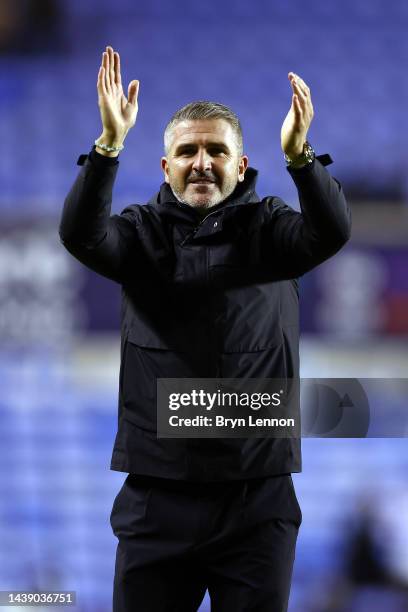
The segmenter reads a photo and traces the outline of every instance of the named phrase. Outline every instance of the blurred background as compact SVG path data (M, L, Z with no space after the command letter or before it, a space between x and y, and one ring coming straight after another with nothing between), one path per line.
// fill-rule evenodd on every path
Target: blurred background
M63 201L78 171L77 156L88 152L101 130L95 83L103 49L108 43L121 53L124 86L133 78L140 79L139 116L121 155L112 211L119 212L130 203L143 203L156 192L161 182L162 131L177 108L195 99L215 100L231 106L242 120L246 153L259 172L258 195L279 195L298 209L297 193L282 159L278 135L290 102L289 70L299 73L311 88L315 116L308 136L318 154L328 152L335 162L328 170L341 181L353 211L353 237L336 257L301 279L302 377L406 377L408 364L408 219L407 126L408 3L403 0L279 1L171 2L118 0L0 0L0 132L3 149L0 176L0 590L76 590L78 611L106 612L110 611L116 542L108 522L112 503L126 475L108 470L116 428L119 361L120 287L82 268L60 245L57 230ZM303 439L303 474L293 477L303 512L289 612L402 612L408 610L408 440L396 438ZM199 611L210 610L208 594Z

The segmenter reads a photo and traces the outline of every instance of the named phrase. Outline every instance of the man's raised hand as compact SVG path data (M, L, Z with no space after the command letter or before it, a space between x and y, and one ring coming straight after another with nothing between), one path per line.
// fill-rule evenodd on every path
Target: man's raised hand
M281 133L281 145L284 152L289 158L293 159L302 154L308 131L314 114L309 87L306 84L299 76L292 72L288 72L288 76L292 89L292 97L291 106L282 126Z
M107 46L105 51L102 55L101 65L99 69L97 82L98 100L98 105L100 110L103 127L103 132L98 141L108 145L112 144L119 145L123 142L129 129L133 127L136 121L138 109L138 104L137 100L139 88L139 80L132 80L128 86L128 98L124 94L122 85L119 53L114 51L112 47Z

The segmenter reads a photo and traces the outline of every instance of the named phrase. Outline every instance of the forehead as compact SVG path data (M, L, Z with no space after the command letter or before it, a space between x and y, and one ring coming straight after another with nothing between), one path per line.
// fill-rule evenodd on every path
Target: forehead
M172 145L178 145L185 142L203 143L208 141L215 142L223 142L228 145L233 143L235 138L234 132L230 123L223 119L206 119L202 120L184 120L176 124L173 129L172 140Z

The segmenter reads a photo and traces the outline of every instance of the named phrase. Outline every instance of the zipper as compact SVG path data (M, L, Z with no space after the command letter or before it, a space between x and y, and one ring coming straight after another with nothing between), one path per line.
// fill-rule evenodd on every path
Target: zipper
M211 247L205 246L205 256L206 276L209 293L210 309L208 322L209 326L208 332L210 340L209 363L209 367L208 371L212 378L218 378L219 366L217 356L217 341L216 332L214 324L214 307L213 298L210 291L210 283L209 260L209 248Z
M235 208L238 206L235 204L228 204L230 205L226 205L221 208L207 214L204 219L202 219L196 227L197 230L204 222L207 218L221 211L231 208ZM181 206L178 202L178 206L184 210L185 210L184 206ZM251 204L259 204L258 202L254 202ZM250 204L252 203L247 203ZM187 206L189 205L184 205Z
M235 208L238 206L235 204L229 204L206 215L205 218L200 221L193 229L192 234L189 234L180 244L180 246L184 246L188 239L196 234L200 227L204 222L209 217L218 213L219 211L224 210L228 208ZM187 205L182 206L178 201L177 205L182 209L185 210L185 206L188 206L188 208L192 208ZM250 204L258 204L258 202L254 202L252 203L247 203Z
M187 241L193 236L197 233L200 228L200 227L209 216L214 215L219 211L212 211L214 212L208 214L205 218L200 221L198 225L197 225L193 228L192 233L188 234L184 240L180 243L180 246L184 246Z
M210 246L206 245L205 248L206 279L209 292L210 307L208 332L210 339L211 346L210 347L209 357L210 361L208 370L211 375L210 378L220 378L220 359L218 356L218 351L217 347L218 343L217 331L214 324L215 314L214 300L211 294L210 287L209 253ZM195 228L194 233L196 233L205 219ZM215 212L210 214L215 214Z

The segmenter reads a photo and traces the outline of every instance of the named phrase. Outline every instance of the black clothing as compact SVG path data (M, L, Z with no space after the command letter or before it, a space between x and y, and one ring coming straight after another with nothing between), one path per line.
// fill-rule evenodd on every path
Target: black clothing
M203 220L197 210L176 200L168 184L162 183L159 193L144 206L130 205L119 215L110 216L112 189L119 161L92 153L81 157L78 163L84 165L66 199L59 233L64 246L85 265L122 285L122 331L118 429L111 465L112 469L130 472L112 507L111 526L118 539L113 598L113 612L128 612L138 609L148 612L191 612L197 610L208 586L213 612L286 612L297 536L302 517L289 472L300 471L300 440L280 438L188 439L157 439L156 434L156 378L298 378L298 277L332 255L349 239L350 217L341 187L317 159L310 166L290 171L298 189L302 214L295 212L277 197L259 198L255 191L257 171L248 167L244 180L225 201L212 208Z
M67 250L87 266L122 285L122 330L118 428L111 464L111 469L171 479L196 481L241 480L301 471L300 440L280 438L190 439L157 439L156 434L156 378L297 378L299 374L298 339L299 335L297 278L334 254L345 244L350 234L350 215L340 184L330 176L318 158L308 166L289 170L298 190L302 213L295 212L278 197L259 198L255 190L257 170L247 168L245 179L225 201L212 208L203 220L194 208L178 202L167 183L162 184L159 192L145 206L130 205L119 215L110 216L112 190L119 162L93 152L87 157L82 155L79 162L84 164L66 200L60 226L60 237ZM323 155L324 164L332 161Z
M113 612L130 612L137 609L146 612L192 612L197 610L208 587L212 612L286 612L287 608L297 535L302 518L290 474L248 481L198 483L129 475L115 499L111 515L111 526L119 541L116 558L113 603Z

